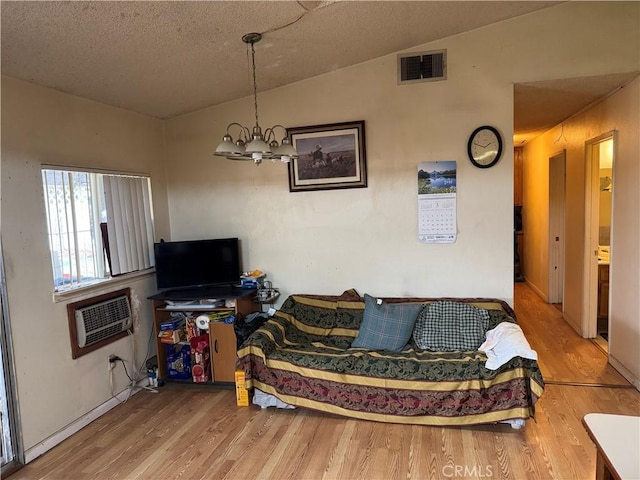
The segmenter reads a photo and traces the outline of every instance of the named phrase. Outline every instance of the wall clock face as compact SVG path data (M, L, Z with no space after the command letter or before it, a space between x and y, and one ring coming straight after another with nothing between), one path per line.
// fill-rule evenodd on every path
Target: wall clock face
M470 136L468 142L468 156L473 165L479 168L488 168L494 166L498 161L502 153L502 139L499 132L493 127L489 126L481 126L474 130Z

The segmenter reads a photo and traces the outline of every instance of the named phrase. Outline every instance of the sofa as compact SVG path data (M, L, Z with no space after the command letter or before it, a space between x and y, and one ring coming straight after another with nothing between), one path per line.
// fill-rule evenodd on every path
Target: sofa
M249 336L238 351L238 367L245 371L246 387L271 395L282 404L372 421L425 425L469 425L506 422L517 428L534 415L534 406L544 389L544 382L533 351L511 347L502 350L512 352L500 362L487 369L489 351L480 351L478 341L486 345L489 332L497 332L502 326L518 330L514 312L508 304L498 299L458 298L386 298L362 297L353 289L338 296L308 295L290 295L275 315Z

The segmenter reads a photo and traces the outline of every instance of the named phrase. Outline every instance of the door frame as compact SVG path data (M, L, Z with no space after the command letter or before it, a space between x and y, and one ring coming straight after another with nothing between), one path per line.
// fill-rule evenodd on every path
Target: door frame
M612 130L585 141L585 215L583 277L583 297L582 334L583 338L595 338L597 334L598 277L598 265L597 258L599 242L599 177L600 163L599 144L610 139L613 143L612 166L612 182L615 183L615 170L617 151L617 130ZM615 205L612 198L612 220L611 224L610 245L613 245L614 231L613 213ZM612 289L613 255L610 255L610 265L609 269L610 285L609 291L611 295Z
M565 259L565 219L566 197L566 149L549 157L549 188L548 237L548 303L556 304L560 303L564 304L564 289L565 277L564 273Z
M2 248L2 244L0 240L0 311L2 330L0 337L1 346L0 350L2 365L2 372L0 372L0 379L4 385L0 386L4 391L6 399L7 416L11 445L11 457L0 469L0 476L6 476L25 464L25 459L20 426L20 417L17 398L16 379L13 355L13 348L7 296L6 280Z

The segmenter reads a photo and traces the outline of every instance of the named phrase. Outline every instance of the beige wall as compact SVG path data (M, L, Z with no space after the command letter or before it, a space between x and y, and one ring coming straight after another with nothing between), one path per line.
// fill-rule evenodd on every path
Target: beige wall
M378 295L484 295L511 299L512 260L507 252L512 250L511 204L512 192L512 111L511 88L508 82L492 83L490 67L480 67L486 94L480 99L468 87L472 81L470 60L463 41L446 43L450 60L448 82L396 87L396 55L336 72L260 95L261 121L300 126L363 119L366 123L368 188L313 192L289 193L286 165L266 163L259 167L210 156L230 120L250 122L250 101L238 101L166 122L171 228L173 239L239 236L243 243L244 268L263 268L284 295L294 292L339 293L349 288ZM458 241L452 245L423 245L417 239L417 166L419 162L455 159L458 163ZM479 171L466 160L466 142L473 129L488 122L498 127L506 138L505 157L491 170ZM487 272L480 281L479 271Z
M640 257L638 251L640 244L640 219L638 215L640 204L638 189L640 182L640 79L636 78L633 82L605 100L554 128L525 146L524 172L525 208L524 224L525 238L525 271L527 280L546 295L548 291L547 279L548 197L548 159L564 147L567 151L566 162L566 231L564 317L580 333L586 332L585 293L587 282L584 276L585 214L585 142L613 130L617 132L617 143L614 170L613 211L611 241L609 353L613 361L638 387L640 376L640 307L638 299L640 288Z
M165 132L172 234L174 239L233 236L242 238L245 268L263 268L285 295L291 292L339 293L349 287L376 295L428 295L491 296L513 298L513 142L513 83L519 82L638 70L638 4L597 2L564 5L418 47L414 51L447 48L448 81L398 86L396 82L396 55L391 55L259 95L260 122L299 126L363 119L366 123L369 188L338 191L289 193L285 166L267 163L257 167L247 163L231 162L211 155L230 121L251 122L251 98L247 98L166 121ZM458 163L458 240L454 245L423 245L417 239L416 169L419 162L455 159ZM475 169L466 158L467 137L474 128L485 123L498 127L505 139L505 156L490 170Z
M39 173L42 162L148 172L152 176L157 237L190 238L237 236L242 239L245 268L263 268L285 295L292 292L338 293L349 287L379 295L462 295L513 298L512 168L513 83L638 70L638 3L573 2L414 49L448 48L448 81L397 87L395 54L260 95L261 122L296 126L364 119L366 123L369 188L338 191L289 193L285 166L267 163L258 168L210 156L229 121L251 122L251 99L233 102L163 122L2 77L2 235L7 271L24 445L28 449L109 398L105 361L109 352L131 358L127 339L75 361L71 360L64 304L51 302L51 279ZM417 239L417 163L436 160L458 161L458 241L452 245L421 245ZM466 158L466 140L473 129L482 124L496 125L505 138L505 154L496 167L485 171L474 168ZM144 351L151 319L146 295L154 289L151 277L132 283L140 327L135 337L139 352ZM126 383L120 371L116 391ZM165 190L165 158L169 208Z
M132 340L126 338L75 360L71 358L66 302L54 303L53 297L52 275L41 183L41 163L151 173L157 232L166 232L168 228L162 152L162 125L160 121L2 76L2 242L7 279L8 301L12 331L23 442L27 450L104 402L111 398L107 368L107 356L112 353L128 360L132 359ZM134 316L135 342L138 358L144 357L152 323L149 303L145 298L153 292L155 280L152 275L125 284L132 288ZM122 367L117 367L114 377L114 392L119 393L128 381Z

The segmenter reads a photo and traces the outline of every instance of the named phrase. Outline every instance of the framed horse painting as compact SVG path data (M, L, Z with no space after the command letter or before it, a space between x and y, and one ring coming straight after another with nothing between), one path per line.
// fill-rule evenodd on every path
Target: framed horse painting
M298 158L292 160L289 164L289 188L291 192L367 187L365 136L364 121L349 122L292 128L287 129L289 140L298 152Z

